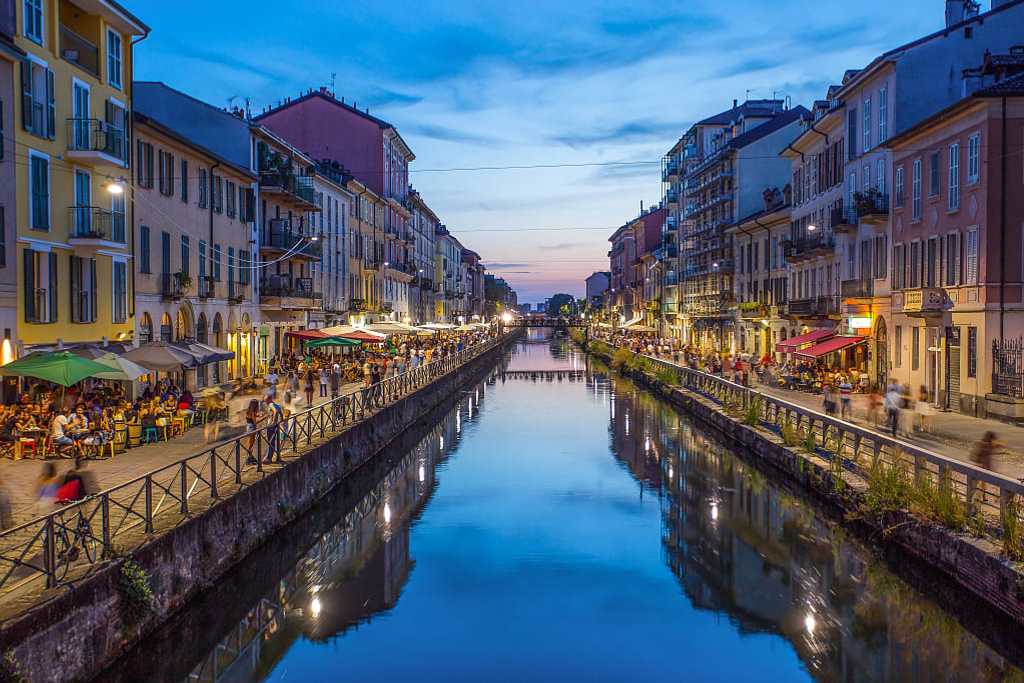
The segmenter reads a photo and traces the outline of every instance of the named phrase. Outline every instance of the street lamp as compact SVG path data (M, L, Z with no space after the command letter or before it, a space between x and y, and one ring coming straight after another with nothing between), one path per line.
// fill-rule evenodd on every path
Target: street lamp
M810 232L814 232L817 228L817 226L813 224L809 224L807 227L807 231Z

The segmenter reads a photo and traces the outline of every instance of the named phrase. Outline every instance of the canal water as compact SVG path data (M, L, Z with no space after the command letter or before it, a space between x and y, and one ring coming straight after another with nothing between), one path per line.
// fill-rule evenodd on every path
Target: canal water
M1021 680L1018 655L1005 645L1016 637L978 636L900 575L823 513L677 411L624 379L611 377L548 330L534 330L486 381L461 393L455 406L372 468L340 488L306 518L286 530L102 677L110 681L367 681L371 680L504 681L543 680L970 681ZM565 370L531 377L514 370Z

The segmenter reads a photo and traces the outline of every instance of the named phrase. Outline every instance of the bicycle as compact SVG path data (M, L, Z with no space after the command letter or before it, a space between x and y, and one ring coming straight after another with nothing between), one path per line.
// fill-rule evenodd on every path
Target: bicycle
M79 506L74 513L75 520L69 523L64 521L63 516L55 515L53 519L54 529L54 536L53 540L55 563L53 569L54 578L59 582L66 577L71 565L79 561L83 555L89 565L98 562L102 554L102 541L93 534L90 524Z

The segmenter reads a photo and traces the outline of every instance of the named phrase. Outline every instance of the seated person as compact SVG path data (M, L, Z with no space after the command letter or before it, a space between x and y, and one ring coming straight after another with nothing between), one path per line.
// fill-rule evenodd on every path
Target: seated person
M75 442L66 432L70 425L71 421L67 414L61 411L56 411L49 425L51 442L58 447L78 446Z

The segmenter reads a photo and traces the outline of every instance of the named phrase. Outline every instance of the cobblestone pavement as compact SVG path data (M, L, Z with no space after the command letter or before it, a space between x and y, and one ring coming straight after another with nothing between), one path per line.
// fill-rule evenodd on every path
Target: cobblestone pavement
M118 454L114 459L87 460L86 469L91 473L100 489L106 489L134 479L160 467L205 449L209 445L204 441L203 426L196 426L184 434L166 441L139 446ZM35 487L35 481L42 468L42 460L26 459L15 461L4 459L0 461L0 493L9 503L12 512L13 524L23 523L44 512L38 508ZM59 473L71 468L71 460L52 457L46 460L55 464ZM360 383L352 383L344 386L341 391L343 395L357 391ZM319 405L330 400L316 396L313 405Z

